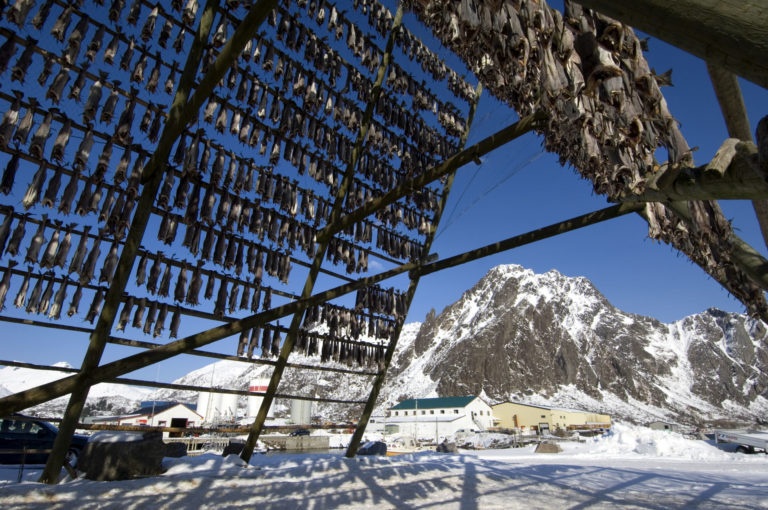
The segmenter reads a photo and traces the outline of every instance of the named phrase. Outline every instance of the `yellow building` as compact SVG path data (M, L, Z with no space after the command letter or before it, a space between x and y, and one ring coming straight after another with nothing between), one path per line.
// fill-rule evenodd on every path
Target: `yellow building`
M533 431L565 429L607 428L611 426L611 419L609 415L594 413L578 410L566 409L508 401L493 405L493 414L496 419L496 426L507 429L517 428L523 431Z

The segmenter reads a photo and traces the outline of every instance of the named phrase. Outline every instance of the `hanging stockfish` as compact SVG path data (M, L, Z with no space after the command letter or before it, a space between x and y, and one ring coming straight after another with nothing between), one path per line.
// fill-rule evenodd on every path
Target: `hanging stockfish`
M74 10L74 6L68 4L57 19L52 28L50 33L60 43L64 41L64 37L71 21L71 16Z
M271 342L272 337L269 326L264 326L263 331L261 342L261 357L268 357L270 352Z
M2 280L0 282L0 312L5 308L5 302L6 296L10 286L10 282L12 274L12 270L16 263L16 262L12 260L8 262L8 268L4 272Z
M54 113L58 112L57 108L52 108L47 111L43 121L34 134L29 149L29 153L33 158L42 159L46 143L50 135L50 128Z
M215 130L219 132L219 133L223 133L227 125L228 113L227 107L224 105L222 105L217 116L215 124Z
M111 66L114 64L114 59L116 55L122 35L120 27L118 26L112 38L105 49L103 57L104 62Z
M59 244L58 248L54 257L53 266L57 266L63 269L66 265L66 261L71 245L71 240L72 230L75 225L71 224L66 227L66 232L64 237Z
M213 247L214 241L214 232L212 228L208 228L206 231L206 235L201 249L200 258L201 260L205 261L209 260L211 255L211 251Z
M272 288L271 287L267 287L264 293L264 296L262 304L262 310L265 311L271 309Z
M206 287L204 293L204 299L208 300L212 298L215 284L215 276L214 272L209 272Z
M130 164L132 157L131 153L132 145L129 144L124 147L124 150L115 170L113 178L113 181L116 186L122 183L126 179L127 175L127 169Z
M238 308L240 310L244 310L248 309L251 299L251 287L245 282L243 286L243 291Z
M53 66L56 61L55 55L51 53L46 53L44 60L43 67L38 76L37 80L40 86L44 87L48 79L52 73Z
M237 251L237 245L240 244L237 238L233 236L229 236L226 252L224 260L224 267L227 269L231 269L235 264L235 255Z
M215 264L219 265L223 265L224 258L226 251L226 236L223 231L218 233L214 249L213 257L212 259Z
M229 293L228 308L227 307L229 314L234 313L237 309L238 300L239 292L239 284L236 280L233 284L232 288Z
M164 89L167 94L172 94L175 86L175 77L177 70L177 63L174 61L172 65L171 70L167 79L164 85Z
M136 48L136 42L134 37L130 35L129 44L124 53L121 59L119 67L123 70L127 72L131 72L131 62L134 52Z
M165 328L165 323L168 311L168 304L163 302L160 306L153 333L154 338L161 336Z
M139 128L140 132L147 133L149 129L150 124L152 120L154 104L150 101L140 121Z
M177 338L178 334L178 330L180 325L181 316L181 312L179 306L176 306L173 313L170 326L170 330L169 334L170 338Z
M192 225L197 223L198 217L200 198L201 187L202 185L201 179L197 178L194 181L193 188L185 211L184 222L187 225ZM191 250L191 242L189 246Z
M100 313L101 307L104 297L104 291L99 288L96 292L93 299L85 318L86 322L92 323Z
M226 278L221 278L220 281L217 297L215 302L213 314L218 317L223 317L225 313L225 309L227 301L228 292L227 290L228 282Z
M94 143L94 133L92 123L87 123L87 130L77 150L74 158L73 167L79 170L83 170L86 166Z
M89 93L83 108L83 123L88 124L94 120L99 107L99 104L102 96L103 82L106 81L108 74L104 71L99 71L99 77L89 89Z
M30 104L26 111L24 116L19 124L13 137L14 144L22 145L26 144L29 133L30 133L34 123L34 112L37 105L37 100L32 97L28 98Z
M111 159L113 150L113 141L111 137L103 147L97 163L96 172L103 175L106 171L110 164Z
M156 293L158 279L159 279L161 271L161 267L160 266L162 258L162 252L158 252L155 257L152 265L150 269L149 275L147 281L147 290L152 294Z
M281 339L279 327L280 328L279 322L274 330L272 339L271 344L271 349L270 351L271 355L276 357L280 354L280 349Z
M55 142L51 152L51 159L60 163L63 161L64 153L69 140L71 136L71 126L72 122L70 118L66 118L55 140Z
M99 283L111 283L112 279L118 260L118 247L119 245L117 241L113 241L109 252L105 260L100 273Z
M144 73L148 64L148 59L149 57L146 46L142 45L139 48L140 56L139 61L133 66L133 70L131 71L130 82L142 83L144 80Z
M119 118L118 125L115 132L115 137L124 144L128 144L131 143L131 135L130 137L134 116L134 112L138 90L131 88L127 104L124 109Z
M28 269L18 293L17 294L14 301L15 308L24 308L26 301L26 295L28 290L32 269L29 265ZM10 269L7 271L10 272Z
M153 143L157 143L159 139L160 130L162 123L162 121L165 115L160 107L154 111L154 116L151 124L148 131L148 136L149 140Z
M56 104L58 104L62 96L63 91L70 78L68 68L62 67L52 82L46 93L46 98L51 100Z
M69 214L71 209L71 205L77 192L79 180L79 170L74 170L64 191L58 208L58 213Z
M141 39L147 44L152 37L155 29L156 22L159 12L159 5L155 5L155 6L152 10L147 17L141 30Z
M51 300L53 296L54 272L50 271L47 275L48 280L45 288L40 299L37 312L43 315L47 314L50 308L51 304Z
M147 252L142 251L139 263L137 267L136 276L136 285L139 286L143 285L146 279Z
M134 314L132 322L132 327L139 329L143 328L143 320L144 312L146 308L147 304L147 298L140 298L137 304Z
M34 313L38 313L44 278L42 275L38 275L36 283L31 292L26 304L25 311L29 314Z
M199 303L199 294L202 283L202 277L201 273L202 267L202 261L199 261L193 272L190 284L185 296L180 299L179 296L179 286L177 282L177 288L175 294L176 300L180 302L184 301L193 306L197 306Z
M10 226L13 219L13 208L9 206L10 207L4 208L5 219L0 227L0 256L1 256L6 247L6 243L10 235Z
M138 195L141 178L143 174L145 156L141 152L137 152L137 157L134 163L126 185L126 192L130 195L134 197Z
M174 49L177 54L181 52L183 48L186 34L186 29L182 28L177 35L174 41L173 46Z
M249 334L252 330L245 329L241 331L238 343L237 350L237 356L243 356L247 345L248 344Z
M90 41L87 47L85 56L91 63L95 60L95 56L101 48L103 40L104 35L106 30L106 26L102 24L98 24L98 28L96 33Z
M150 301L148 304L147 315L144 323L143 332L145 334L152 334L153 323L155 322L158 305L157 301Z
M117 189L117 195L122 195L122 191L118 188L114 187L110 187L107 192L105 199L98 216L98 221L102 223L107 222L110 216L111 211L116 200L115 194Z
M182 12L182 22L186 25L191 25L194 23L197 13L199 5L197 0L188 0Z
M19 164L19 154L17 151L9 161L3 173L2 178L0 178L0 193L7 195L11 192Z
M167 19L164 25L158 38L158 45L162 48L167 48L167 43L170 38L173 28L173 22L169 19Z
M138 22L139 15L140 15L142 0L134 0L129 10L126 20L128 24L135 26Z
M187 225L184 238L181 245L187 247L192 255L196 258L199 252L201 225L196 221L195 221Z
M79 273L79 283L86 284L93 280L95 273L95 267L100 255L100 247L103 235L103 231L99 231L91 249L87 256Z
M39 224L37 229L29 245L25 258L25 262L36 264L38 260L40 249L45 241L44 232L47 225L47 215L43 215L43 219Z
M71 33L69 37L65 55L65 60L68 64L73 65L78 56L84 38L89 27L89 18L83 15L78 22L75 28Z
M67 314L70 317L78 313L78 309L80 300L82 295L82 284L78 284L69 307Z
M85 216L89 211L91 200L92 190L98 176L95 172L87 178L80 195L75 205L75 214L82 216Z
M106 101L101 114L100 119L101 123L110 124L113 118L115 109L119 98L119 94L118 90L120 83L117 79L114 82L114 87Z
M178 276L175 287L174 292L174 300L180 302L184 302L185 297L186 293L187 277L187 267L186 263L182 263L181 269Z
M26 47L17 61L11 70L11 81L17 81L24 83L27 70L31 63L33 53L34 55L35 46L38 41L28 36L26 39Z
M261 332L261 328L257 326L250 331L250 337L248 343L247 356L249 360L253 355L255 348L258 347L259 337Z
M55 231L44 252L39 265L43 268L53 268L55 264L55 256L59 246L59 242L62 223L59 219L54 221L56 227Z
M225 17L222 16L221 21L218 26L214 34L212 42L214 48L218 48L222 47L226 43L228 36L228 24Z
M158 295L162 297L168 297L170 288L171 276L172 278L171 267L172 267L170 263L166 263L166 266L163 273L158 291Z
M134 305L134 297L129 295L124 304L118 320L118 323L116 327L116 331L124 331L126 326L130 319L131 312Z
M80 238L79 242L72 260L70 263L68 270L69 273L77 272L79 273L85 259L87 251L88 234L91 227L87 225L83 227L83 233Z

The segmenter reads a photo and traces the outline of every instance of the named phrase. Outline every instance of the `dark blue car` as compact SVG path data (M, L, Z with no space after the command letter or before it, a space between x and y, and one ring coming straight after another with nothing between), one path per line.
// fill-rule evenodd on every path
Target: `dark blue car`
M0 464L42 464L46 462L49 454L46 450L50 450L58 433L58 428L48 422L21 415L15 415L0 419ZM67 456L67 461L73 465L77 457L87 442L88 436L74 435Z

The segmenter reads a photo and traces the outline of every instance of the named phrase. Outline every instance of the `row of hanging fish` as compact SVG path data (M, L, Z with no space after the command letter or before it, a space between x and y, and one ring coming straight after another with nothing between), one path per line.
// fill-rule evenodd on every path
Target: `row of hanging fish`
M117 320L116 331L125 331L127 326L141 330L145 334L156 337L162 336L165 329L168 316L172 306L167 303L154 301L144 298L136 298L132 296L128 296L123 304ZM173 311L170 322L170 338L176 338L181 321L182 312L179 306L173 306Z
M356 340L363 336L367 336L374 339L389 340L395 329L396 323L392 319L371 314L366 316L358 310L351 310L341 306L328 303L313 306L307 309L302 324L302 329L308 331L321 330L325 329L331 337L348 337Z
M385 289L378 286L373 286L358 290L356 297L355 310L360 311L366 308L371 313L384 314L392 316L398 319L403 319L407 311L407 302L405 294L393 288Z
M490 92L516 109L521 117L542 109L550 117L543 131L546 149L559 154L561 162L569 162L586 178L592 181L596 191L620 202L623 196L644 192L648 176L656 172L654 154L657 147L666 147L670 164L692 165L692 153L668 107L659 87L672 84L667 73L658 75L649 66L643 54L644 44L628 26L567 0L563 14L541 2L503 2L498 6L472 0L416 2L409 0L404 4L414 11L442 42L466 62ZM768 304L759 288L730 261L730 229L716 202L703 202L691 206L693 223L688 225L662 205L648 205L649 236L672 243L721 282L754 314L768 314Z

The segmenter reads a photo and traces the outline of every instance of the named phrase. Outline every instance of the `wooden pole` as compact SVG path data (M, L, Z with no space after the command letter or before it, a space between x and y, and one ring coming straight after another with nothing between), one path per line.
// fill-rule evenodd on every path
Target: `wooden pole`
M768 6L763 0L679 0L671 2L666 0L636 0L632 2L618 2L614 0L579 0L581 5L591 8L676 46L692 54L745 78L762 87L768 88Z
M708 61L707 67L726 125L730 137L744 141L753 142L748 116L738 80L736 75ZM768 199L753 199L752 203L766 247L768 247Z
M397 323L385 353L383 366L373 381L372 388L365 406L349 444L345 455L350 458L355 456L359 447L371 416L387 373L401 333L405 318L403 317ZM421 255L422 261L427 258L455 178L456 168L448 174L448 175L438 207L429 232L425 241L424 251ZM459 149L463 150L466 144L477 107L482 91L482 85L478 84L475 93L475 97L468 113L464 132L460 141ZM406 295L406 310L409 310L417 288L420 278L419 274L412 274L409 285Z
M642 209L641 204L620 204L555 224L450 258L450 263L440 261L424 265L414 262L410 262L382 273L361 279L278 307L159 346L154 349L99 366L85 376L91 385L108 380L239 333L244 330L302 311L310 307L375 284L403 273L419 269L419 275L428 274L448 267L452 267L510 249L528 244ZM67 394L72 391L76 382L76 376L70 376L30 389L0 398L0 416L4 416Z
M348 190L353 180L358 163L363 151L363 146L376 105L379 99L394 45L394 37L402 21L403 11L402 5L399 5L390 31L383 57L377 72L377 76L373 85L371 97L362 118L350 161L336 196L329 220L329 226L339 222ZM282 346L265 395L250 430L247 440L241 453L241 457L245 462L249 462L272 403L300 327L304 314L303 310L294 314L289 329ZM315 256L300 297L307 298L311 296L317 276L320 271L331 236L325 236L318 239Z
M154 201L172 145L178 137L183 126L176 122L187 102L187 97L193 85L204 47L207 43L218 1L209 0L206 5L185 66L169 115L169 119L164 129L157 147L148 164L149 178L145 183L122 251L110 286L107 292L102 310L90 339L90 343L82 363L78 383L72 392L51 453L39 481L44 483L53 484L58 482L59 474L90 388L84 375L98 367L138 250L145 231Z

